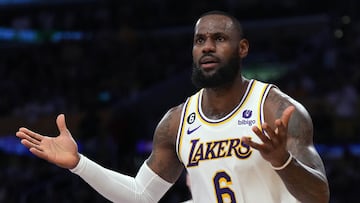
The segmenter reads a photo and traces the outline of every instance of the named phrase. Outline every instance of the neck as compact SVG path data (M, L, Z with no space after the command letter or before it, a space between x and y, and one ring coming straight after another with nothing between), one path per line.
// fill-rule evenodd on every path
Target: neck
M202 105L201 103L203 113L209 118L214 119L219 119L223 117L229 113L238 105L245 93L249 80L239 75L232 83L222 87L212 88L205 88L202 95Z

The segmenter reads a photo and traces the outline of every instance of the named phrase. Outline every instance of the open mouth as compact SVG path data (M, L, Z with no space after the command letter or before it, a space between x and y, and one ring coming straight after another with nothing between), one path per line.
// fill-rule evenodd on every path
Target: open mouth
M201 57L201 58L199 62L200 62L200 67L205 68L203 69L208 69L213 68L219 64L219 59L213 56L205 56Z

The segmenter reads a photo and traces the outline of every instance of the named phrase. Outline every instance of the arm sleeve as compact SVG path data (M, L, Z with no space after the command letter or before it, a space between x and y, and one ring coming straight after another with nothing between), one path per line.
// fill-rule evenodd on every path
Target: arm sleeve
M93 188L103 196L113 202L140 203L154 203L159 201L172 185L172 183L167 182L150 169L144 161L135 178L107 169L92 161L86 157L80 154L80 160L77 166L69 171L78 175Z

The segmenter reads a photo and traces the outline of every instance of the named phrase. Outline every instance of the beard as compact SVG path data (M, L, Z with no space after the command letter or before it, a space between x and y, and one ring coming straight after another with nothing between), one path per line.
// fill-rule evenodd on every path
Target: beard
M192 78L191 78L194 85L199 88L214 88L223 87L227 85L232 83L234 81L238 74L240 69L239 64L240 66L241 59L239 56L235 55L229 61L229 62L218 68L215 73L210 75L206 75L201 68L194 63L193 62L192 74Z

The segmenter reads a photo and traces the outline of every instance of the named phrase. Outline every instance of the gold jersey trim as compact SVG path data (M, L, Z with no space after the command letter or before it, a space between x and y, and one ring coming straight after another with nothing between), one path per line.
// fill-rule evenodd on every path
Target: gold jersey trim
M242 106L244 106L248 100L253 90L256 85L254 85L258 82L254 80L250 80L246 91L244 95L239 103L229 114L224 117L220 119L215 120L207 118L203 113L201 108L202 94L203 90L199 91L196 96L197 105L196 109L197 109L196 113L201 122L208 125L213 126L215 126L223 124L229 121L239 113Z

